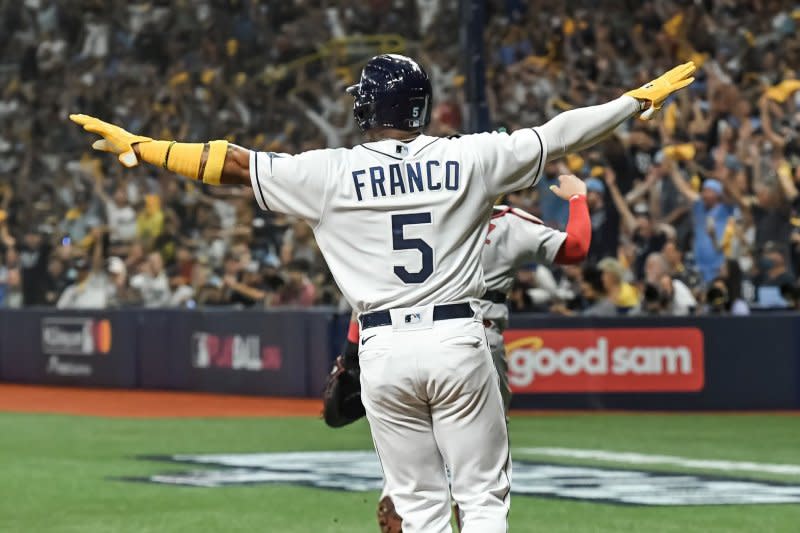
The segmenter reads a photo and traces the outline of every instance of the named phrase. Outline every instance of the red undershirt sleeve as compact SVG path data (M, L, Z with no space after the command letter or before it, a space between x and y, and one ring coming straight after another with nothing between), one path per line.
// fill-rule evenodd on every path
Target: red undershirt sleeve
M357 320L351 320L348 331L347 339L343 348L344 364L345 368L358 368L359 328L359 324Z
M588 254L591 241L591 222L587 203L585 195L574 195L569 202L569 217L566 229L567 236L561 247L558 251L554 263L564 265L573 264L577 264L585 260Z
M351 320L348 331L347 340L353 343L358 343L359 337L359 324L357 320Z

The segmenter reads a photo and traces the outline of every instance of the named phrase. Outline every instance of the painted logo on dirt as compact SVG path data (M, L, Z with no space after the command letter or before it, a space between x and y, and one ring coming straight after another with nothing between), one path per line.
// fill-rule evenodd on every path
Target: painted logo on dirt
M603 503L653 506L800 503L800 485L714 476L655 472L598 467L552 464L514 460L513 494ZM155 475L127 480L181 486L209 488L256 484L288 484L347 491L380 491L382 482L381 471L375 454L370 451L322 452L152 456L141 457L146 460L175 462L199 468L191 471Z
M108 354L111 349L112 339L112 330L110 321L106 319L101 319L73 317L48 317L41 320L41 338L42 352L49 355L47 362L46 371L51 374L66 376L88 376L92 374L92 367L88 362L74 359L66 360L62 356L77 357L89 357Z
M601 328L587 329L508 330L504 333L509 367L509 381L514 392L525 393L611 392L694 392L702 390L704 385L704 347L702 330L696 328Z

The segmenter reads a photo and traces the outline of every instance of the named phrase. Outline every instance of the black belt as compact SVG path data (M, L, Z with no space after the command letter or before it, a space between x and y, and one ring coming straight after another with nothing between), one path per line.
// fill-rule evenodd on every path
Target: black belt
M474 312L470 304L466 303L461 303L457 304L451 304L435 305L433 312L433 320L436 321L461 318L470 318L474 316ZM392 325L390 310L361 314L360 321L362 330L375 327ZM411 322L411 314L406 315L406 322Z
M507 297L506 293L501 291L493 290L489 290L483 295L482 299L498 304L502 304L506 303Z

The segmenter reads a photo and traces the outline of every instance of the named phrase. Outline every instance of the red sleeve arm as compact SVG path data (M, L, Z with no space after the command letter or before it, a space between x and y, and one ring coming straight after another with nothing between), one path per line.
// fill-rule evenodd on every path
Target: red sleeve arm
M349 326L347 338L348 342L354 343L358 343L359 339L359 324L357 320L351 320Z
M347 339L343 348L343 354L346 368L358 368L359 328L359 322L356 320L351 320L348 331Z
M591 241L591 222L587 203L585 195L576 195L571 198L569 202L569 217L566 229L567 236L557 253L555 263L560 265L577 264L585 260L588 254Z

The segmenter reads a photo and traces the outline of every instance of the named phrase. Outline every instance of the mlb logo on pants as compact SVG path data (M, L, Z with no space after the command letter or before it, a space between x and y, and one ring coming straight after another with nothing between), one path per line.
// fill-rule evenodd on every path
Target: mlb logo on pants
M405 323L408 324L415 324L421 322L421 314L419 313L413 313L409 314L406 314L404 318L405 318Z

